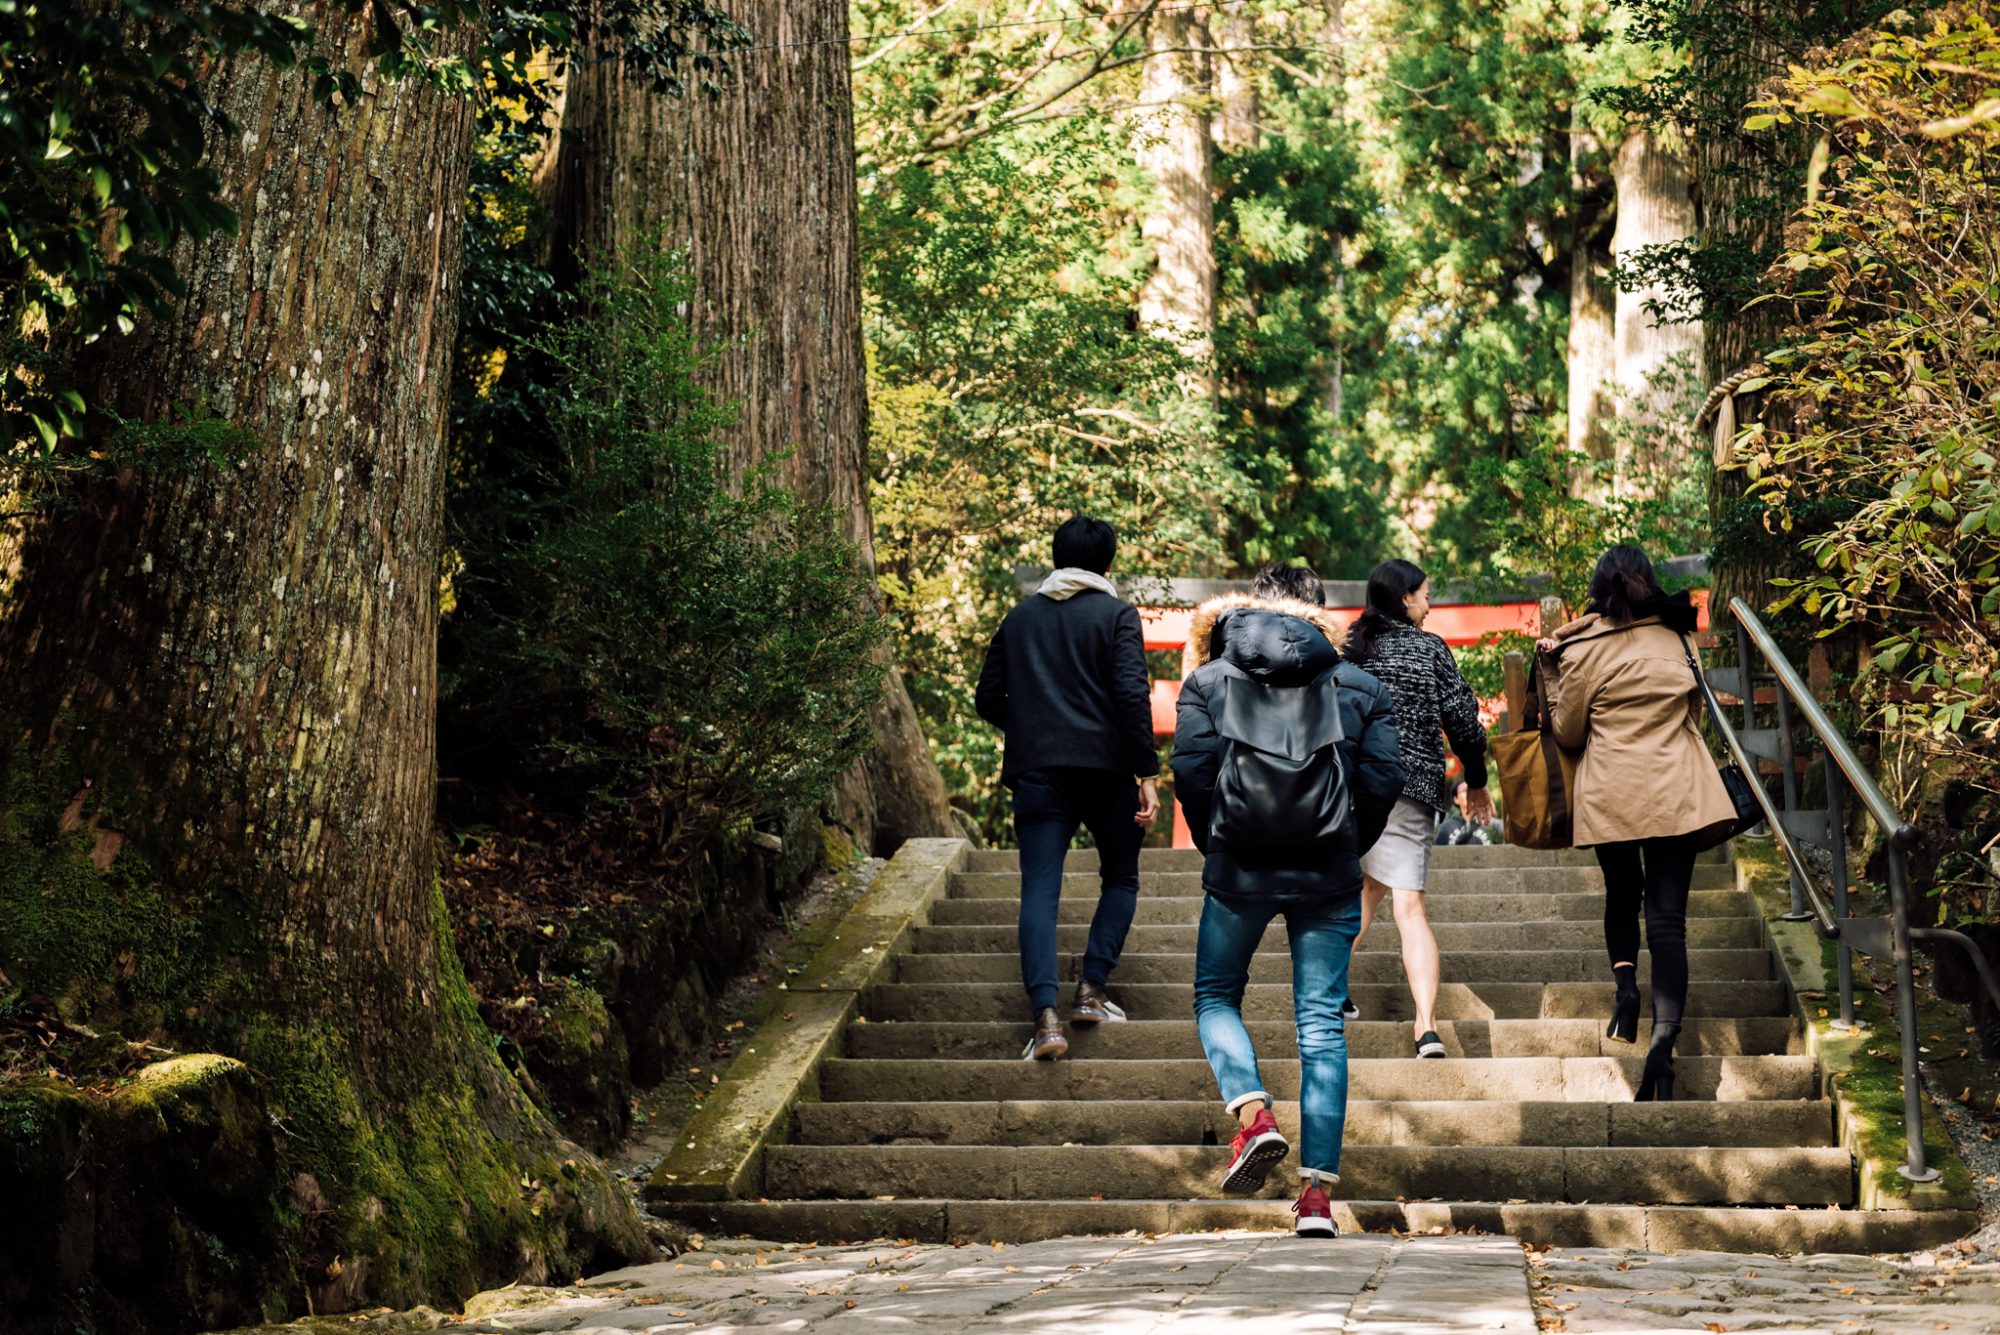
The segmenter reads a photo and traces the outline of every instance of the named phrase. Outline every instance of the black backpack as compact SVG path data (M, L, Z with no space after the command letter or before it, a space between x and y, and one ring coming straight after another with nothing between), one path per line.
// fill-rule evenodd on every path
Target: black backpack
M1334 850L1355 846L1348 777L1337 744L1344 739L1334 671L1330 670L1308 685L1272 687L1235 671L1219 676L1210 691L1210 715L1223 746L1211 813L1210 839L1238 852Z

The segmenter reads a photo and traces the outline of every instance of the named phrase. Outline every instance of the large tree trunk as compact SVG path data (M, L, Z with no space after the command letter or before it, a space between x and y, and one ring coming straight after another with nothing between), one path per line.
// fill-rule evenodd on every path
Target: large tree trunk
M1569 449L1592 459L1608 459L1611 446L1605 423L1615 412L1607 390L1615 367L1615 287L1610 280L1611 254L1604 234L1606 217L1615 201L1599 164L1601 146L1583 119L1580 107L1572 113L1571 154L1571 194L1575 204L1575 229L1572 237L1570 322L1566 357ZM1595 479L1586 479L1587 489L1595 489Z
M1613 494L1631 494L1660 471L1661 460L1635 457L1645 441L1661 437L1671 417L1683 410L1682 397L1673 390L1677 366L1695 385L1702 383L1703 333L1698 322L1668 322L1650 309L1668 298L1665 286L1658 283L1635 287L1622 283L1616 293L1614 382L1618 393L1618 414L1630 427L1618 433ZM1614 261L1624 265L1642 248L1679 243L1695 234L1696 220L1689 195L1686 153L1675 133L1636 127L1627 133L1616 158L1617 220L1610 247Z
M176 315L90 353L94 401L148 424L206 411L228 418L246 452L232 464L169 461L58 495L23 529L17 586L0 622L6 698L0 701L0 867L0 970L30 993L66 998L82 1018L125 1034L238 1056L261 1074L290 1159L298 1233L265 1243L302 1266L284 1297L334 1311L370 1302L450 1302L496 1280L564 1280L610 1258L643 1256L645 1236L622 1193L590 1158L557 1135L500 1063L475 1011L445 928L433 837L436 658L444 428L473 104L408 85L372 86L354 106L330 111L312 98L309 77L247 60L220 68L206 91L239 127L213 153L242 230L179 254L190 293ZM369 19L329 0L305 9L338 67L365 68Z
M1770 192L1785 189L1804 157L1789 157L1771 136L1751 137L1739 127L1760 80L1783 71L1790 41L1812 6L1804 0L1696 0L1708 20L1699 30L1708 37L1690 55L1722 103L1708 108L1693 144L1690 190L1702 246L1713 250L1740 246L1748 257L1768 251L1779 237L1788 208L1770 208ZM1703 325L1704 383L1711 386L1737 373L1774 342L1781 327L1778 302L1743 308L1712 312ZM1712 600L1720 608L1739 595L1761 604L1774 568L1764 544L1739 539L1720 544L1729 557L1711 562ZM1719 538L1731 538L1728 528L1742 528L1741 506L1746 480L1740 472L1717 470L1711 484L1711 509ZM1776 407L1761 393L1736 397L1734 410L1740 424L1767 419Z
M1215 111L1212 133L1215 146L1228 154L1255 149L1261 141L1254 51L1256 41L1255 18L1248 10L1248 0L1228 0L1216 10L1214 29L1217 53L1213 63Z
M554 179L558 265L650 242L661 227L667 245L684 248L695 287L694 325L720 351L710 364L710 390L739 406L724 456L736 471L771 460L781 480L802 496L835 507L873 577L873 557L846 5L841 0L727 0L722 6L765 48L733 63L732 78L720 95L664 96L609 52L577 61L568 92ZM841 786L839 806L863 842L885 850L906 838L955 832L944 787L900 675L893 672L874 717L877 749Z
M1214 231L1211 139L1205 108L1208 84L1200 49L1206 41L1200 14L1169 6L1154 14L1147 23L1148 58L1143 62L1142 111L1135 121L1138 163L1154 183L1154 201L1141 229L1153 252L1154 270L1140 292L1139 314L1142 324L1159 331L1204 368L1185 377L1188 390L1212 401L1216 389L1207 362L1212 357L1216 314L1213 248Z

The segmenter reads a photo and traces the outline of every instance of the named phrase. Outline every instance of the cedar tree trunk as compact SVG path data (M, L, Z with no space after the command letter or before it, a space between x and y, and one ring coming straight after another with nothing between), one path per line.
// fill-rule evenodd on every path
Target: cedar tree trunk
M269 1239L300 1259L290 1303L337 1311L369 1303L451 1302L495 1280L560 1280L648 1250L635 1214L603 1169L554 1131L501 1064L475 1010L446 929L433 840L436 663L444 430L473 102L373 79L357 105L332 110L313 101L308 76L246 59L216 71L207 91L237 126L211 147L241 232L181 250L189 294L176 315L89 353L94 400L142 423L212 413L236 429L242 454L230 464L165 461L57 496L23 531L14 596L0 613L0 720L0 970L96 1026L241 1058L260 1074L290 1161L295 1236ZM331 0L297 11L316 25L336 67L366 68L367 17Z
M1665 323L1646 308L1667 296L1663 285L1628 288L1621 286L1616 295L1614 381L1619 390L1618 415L1637 428L1619 432L1613 492L1631 493L1639 479L1656 475L1662 461L1633 458L1642 440L1657 437L1667 418L1682 407L1664 377L1670 375L1676 362L1685 363L1697 384L1702 383L1703 334L1697 322ZM1611 244L1613 259L1622 264L1642 248L1681 242L1695 233L1696 221L1689 194L1686 153L1677 136L1635 127L1626 135L1616 158L1617 221Z
M719 352L710 365L712 393L739 406L723 455L734 471L774 459L780 480L806 499L834 506L873 578L866 389L862 338L847 10L844 0L723 0L761 49L732 59L732 76L719 94L663 95L612 55L573 65L555 171L556 264L571 272L591 256L649 243L663 226L666 244L685 249L695 289L694 326ZM955 833L944 787L900 675L893 671L873 718L877 748L839 787L841 814L866 843L886 851L904 838Z
M1139 316L1142 325L1156 329L1192 359L1206 360L1212 355L1216 315L1213 239L1212 148L1206 106L1208 83L1199 49L1206 41L1200 14L1168 6L1153 15L1147 23L1148 58L1143 62L1142 110L1136 122L1138 164L1154 183L1154 203L1141 228L1154 253L1154 269L1140 293ZM1205 368L1186 377L1186 387L1204 399L1214 399L1213 373Z

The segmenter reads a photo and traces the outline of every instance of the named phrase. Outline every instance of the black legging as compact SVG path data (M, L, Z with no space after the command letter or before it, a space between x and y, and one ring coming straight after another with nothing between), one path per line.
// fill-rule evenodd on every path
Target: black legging
M1689 837L1678 836L1599 845L1594 849L1605 878L1604 936L1611 964L1637 963L1640 946L1639 918L1643 904L1646 943L1650 946L1654 1025L1682 1023L1690 979L1685 932L1687 909L1697 850Z

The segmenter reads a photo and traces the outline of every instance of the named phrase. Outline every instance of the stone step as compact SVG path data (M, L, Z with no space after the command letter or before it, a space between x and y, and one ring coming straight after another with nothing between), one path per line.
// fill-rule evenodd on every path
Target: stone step
M1511 923L1557 921L1581 921L1601 925L1605 897L1601 892L1554 894L1499 894L1455 892L1428 897L1427 912L1432 923ZM1011 891L1007 897L941 899L931 905L931 922L936 925L1006 925L1018 922L1019 900ZM1193 925L1199 921L1204 900L1200 894L1162 895L1142 893L1137 902L1135 925ZM1747 893L1731 890L1694 890L1690 900L1690 920L1715 917L1756 918L1754 907ZM1058 905L1058 923L1089 923L1097 901L1096 881L1090 881L1087 893L1066 895Z
M1662 1251L1713 1250L1789 1254L1910 1252L1951 1242L1979 1225L1976 1212L1951 1210L1917 1211L1544 1203L1489 1201L1387 1201L1334 1201L1334 1216L1343 1233L1459 1231L1508 1234L1534 1246L1635 1248ZM840 1201L747 1201L655 1208L655 1213L711 1235L741 1235L776 1241L853 1242L880 1238L915 1241L1024 1242L1074 1235L1157 1234L1226 1231L1291 1232L1290 1203L1280 1200L1068 1200L1000 1201L961 1199L844 1200Z
M1328 1195L1350 1199L1435 1197L1661 1204L1723 1204L1750 1198L1771 1206L1850 1204L1855 1190L1851 1155L1843 1148L1432 1146L1355 1145L1341 1154L1340 1178ZM1143 1199L1219 1195L1227 1148L1195 1146L858 1146L776 1145L765 1151L766 1193L793 1199L962 1195L1001 1199ZM1256 1195L1289 1200L1298 1194L1296 1147Z
M1513 894L1603 893L1603 879L1597 867L1549 867L1432 869L1427 890L1433 896L1468 893ZM1018 897L1021 882L1017 871L955 873L950 880L950 894L957 898ZM1199 870L1184 872L1142 871L1139 892L1189 896L1203 893ZM1696 866L1692 885L1695 890L1734 890L1734 867L1712 864ZM1063 886L1064 894L1095 893L1102 882L1095 873L1066 869Z
M820 1095L826 1101L1094 1100L1114 1103L1151 1100L1197 1101L1217 1096L1209 1063L1196 1059L1022 1061L1018 1060L914 1060L834 1058L820 1067ZM1366 1058L1350 1061L1350 1098L1375 1099L1605 1102L1631 1100L1639 1084L1642 1057L1418 1059L1414 1058ZM1687 1057L1676 1061L1678 1098L1731 1101L1812 1099L1820 1096L1817 1060L1806 1056ZM1266 1090L1275 1099L1298 1097L1299 1062L1272 1058L1258 1064Z
M1605 978L1609 971L1602 945L1594 949L1524 951L1457 951L1443 956L1443 977L1450 982L1473 984L1493 982L1582 982ZM905 984L993 982L1020 978L1020 962L1013 954L914 954L897 957L896 980ZM1773 962L1768 949L1690 950L1689 972L1696 990L1706 981L1762 980L1771 977ZM1119 988L1148 984L1192 984L1196 960L1192 951L1179 954L1123 954L1112 981ZM1354 983L1388 983L1403 980L1402 963L1393 953L1364 952L1353 958L1349 974ZM1249 973L1252 983L1290 983L1293 965L1287 953L1267 950L1253 957ZM1073 982L1079 975L1080 957L1067 955L1062 961L1061 978ZM1642 951L1638 962L1642 978L1647 974L1649 955Z
M1596 950L1603 960L1602 924L1591 920L1529 923L1438 922L1432 926L1439 948L1449 959L1464 951L1499 951ZM1009 925L964 925L923 927L916 932L915 952L925 954L1018 954L1018 926ZM1692 919L1688 924L1688 943L1691 949L1763 949L1763 924L1755 918ZM1125 950L1134 954L1193 954L1199 929L1193 924L1157 925L1136 923L1126 937ZM1359 953L1398 953L1401 940L1393 918L1383 918L1372 925ZM1086 948L1089 928L1083 923L1058 925L1058 950L1081 953ZM1285 950L1285 928L1281 921L1265 931L1265 949L1281 953Z
M1832 1103L1822 1100L1776 1100L1741 1102L1603 1103L1525 1102L1509 1105L1483 1101L1386 1101L1355 1099L1348 1102L1346 1145L1573 1145L1813 1147L1833 1144ZM1126 1102L1108 1110L1102 1104L1030 1100L999 1102L832 1102L800 1104L796 1111L796 1144L1064 1145L1069 1144L1226 1145L1237 1130L1236 1118L1213 1098L1201 1101ZM1299 1133L1299 1104L1280 1100L1273 1110L1280 1126L1296 1145Z
M1609 1019L1613 996L1609 979L1596 982L1504 982L1473 984L1446 981L1439 990L1438 1019ZM866 993L862 1013L871 1021L1015 1021L1026 1015L1026 1002L1018 980L1003 982L881 985ZM1776 980L1701 981L1690 989L1688 1016L1752 1017L1789 1015L1785 986ZM1192 984L1134 984L1121 981L1114 985L1114 994L1132 1021L1175 1021L1192 1025ZM1411 1020L1409 989L1399 976L1393 982L1359 983L1350 991L1364 1019ZM1294 1014L1292 990L1289 983L1253 983L1245 989L1243 1012L1247 1020L1290 1021ZM1642 986L1642 1015L1650 1015L1650 991Z
M1004 1059L1018 1057L1033 1031L1026 1021L1015 1023L912 1022L854 1024L846 1032L846 1056L858 1058ZM1437 1029L1451 1057L1626 1056L1641 1048L1605 1036L1605 1022L1595 1019L1551 1020L1440 1021ZM1191 1020L1110 1023L1068 1026L1071 1059L1197 1059L1205 1054ZM1784 1055L1798 1050L1799 1036L1790 1017L1690 1019L1680 1037L1676 1051L1687 1056ZM1350 1058L1402 1057L1411 1055L1412 1035L1408 1022L1360 1020L1346 1024ZM1261 1057L1296 1058L1297 1054L1294 1024L1264 1021L1248 1025Z
M1437 847L1433 851L1433 868L1481 868L1535 866L1562 866L1597 867L1596 856L1587 849L1533 850L1511 845ZM1200 871L1204 855L1192 849L1146 848L1141 855L1141 871ZM1017 849L971 850L965 870L975 872L1016 870L1019 866ZM1095 849L1074 848L1067 854L1066 867L1071 870L1092 870L1098 865ZM1721 865L1730 863L1728 845L1702 853L1698 858L1699 865Z

